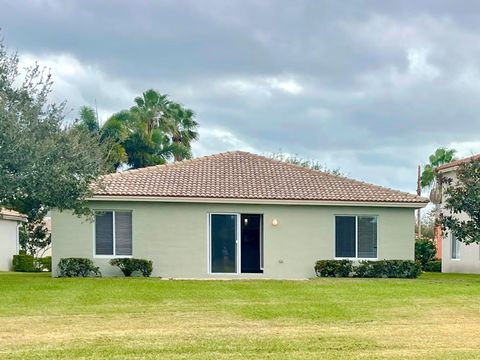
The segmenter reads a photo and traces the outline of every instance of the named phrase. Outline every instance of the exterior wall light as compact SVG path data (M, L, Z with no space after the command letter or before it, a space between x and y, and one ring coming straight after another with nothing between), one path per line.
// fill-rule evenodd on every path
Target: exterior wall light
M278 221L275 217L272 221L272 225L275 226L277 226L278 225Z

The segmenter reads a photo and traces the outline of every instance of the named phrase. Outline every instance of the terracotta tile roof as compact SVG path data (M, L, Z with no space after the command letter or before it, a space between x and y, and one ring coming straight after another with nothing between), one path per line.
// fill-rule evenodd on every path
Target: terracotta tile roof
M472 156L457 160L451 162L437 167L436 171L443 171L452 168L456 167L464 163L465 163L476 160L480 160L480 154L478 154Z
M0 219L14 220L19 221L25 221L27 220L27 216L23 214L13 210L2 208L0 208Z
M367 202L407 203L425 205L429 200L414 195L333 175L245 152L230 152L164 165L154 166L141 169L126 171L105 176L94 186L95 196L131 196L199 198L288 200Z

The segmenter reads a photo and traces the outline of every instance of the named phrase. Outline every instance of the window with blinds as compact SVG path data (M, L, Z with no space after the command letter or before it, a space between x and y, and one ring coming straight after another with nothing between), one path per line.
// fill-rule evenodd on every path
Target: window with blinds
M95 219L95 255L118 256L132 256L132 211L103 211L96 213Z
M362 259L377 258L377 216L335 216L335 257L342 258L358 258Z

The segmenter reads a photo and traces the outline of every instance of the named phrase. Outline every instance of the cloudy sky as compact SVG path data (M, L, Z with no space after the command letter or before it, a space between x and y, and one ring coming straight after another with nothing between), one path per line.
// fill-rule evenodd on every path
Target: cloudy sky
M467 156L480 151L480 1L383 1L330 1L232 0L110 1L0 0L0 26L7 46L20 52L23 65L36 61L51 68L55 82L55 100L68 100L68 117L74 118L80 106L97 104L101 120L105 120L112 113L131 106L134 97L149 88L155 88L196 111L201 128L201 139L193 148L196 156L237 149L261 153L282 151L317 160L354 178L408 191L415 192L416 164L424 161L437 146L457 147L460 156Z

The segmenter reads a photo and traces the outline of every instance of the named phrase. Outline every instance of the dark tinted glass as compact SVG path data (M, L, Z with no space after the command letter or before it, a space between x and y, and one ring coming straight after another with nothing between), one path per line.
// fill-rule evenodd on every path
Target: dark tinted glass
M356 218L353 216L337 216L335 219L335 257L356 257L355 240L356 224L355 226Z
M236 244L237 222L237 215L211 214L211 271L215 273L236 273Z
M113 255L113 213L111 212L96 213L95 228L95 235L96 255Z

